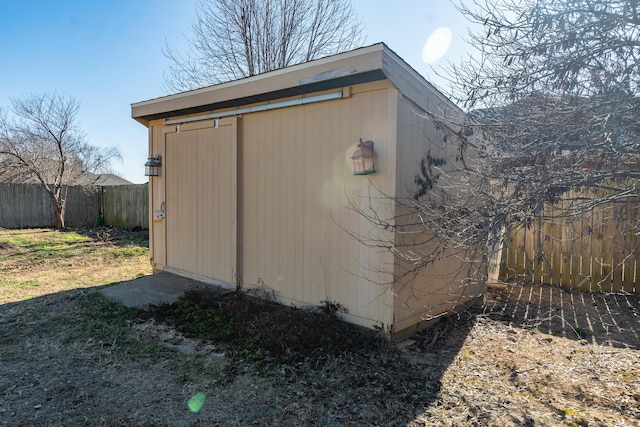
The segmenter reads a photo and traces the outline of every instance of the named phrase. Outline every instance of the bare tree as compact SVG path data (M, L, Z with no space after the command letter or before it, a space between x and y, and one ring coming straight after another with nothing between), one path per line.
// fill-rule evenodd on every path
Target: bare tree
M393 281L411 287L411 279L443 259L451 256L465 261L469 272L455 278L441 289L448 297L447 306L470 295L464 279L484 274L483 265L497 254L506 237L522 229L537 229L534 252L528 254L527 269L539 271L542 264L552 281L559 282L558 266L551 264L548 238L557 238L541 232L545 223L554 221L575 231L572 221L611 204L621 208L640 202L640 12L636 0L478 0L461 2L459 9L479 30L470 33L470 41L478 51L460 64L451 66L445 74L452 86L451 98L468 113L467 119L438 110L421 113L424 126L437 128L441 142L429 141L413 186L404 197L393 196L396 215L388 218L358 200L351 203L379 232L356 237L364 244L388 249L405 262L406 269L393 271ZM610 252L626 241L633 245L624 249L626 257L638 257L640 220L628 220L607 244ZM598 233L593 222L572 234L572 239L579 239L579 233ZM616 221L623 209L610 209L605 221ZM620 262L599 278L600 285L609 280ZM401 237L393 242L381 238L388 229ZM388 196L370 187L370 195L379 200ZM612 253L593 254L610 260Z
M183 91L258 74L358 47L363 42L362 33L363 26L356 16L349 0L199 0L197 4L197 18L191 29L193 34L187 38L190 48L186 54L175 53L167 44L163 52L171 62L170 70L165 75L165 88L169 91Z
M77 99L54 93L41 95L31 95L11 101L11 117L5 112L0 112L0 181L19 181L34 180L42 186L50 197L57 227L61 229L65 227L64 217L65 211L65 188L74 184L87 172L93 172L107 166L110 160L121 157L116 149L96 147L87 143L85 134L79 129L76 120L79 107Z
M490 161L485 170L491 186L489 194L496 228L506 230L542 224L546 221L562 219L566 223L604 204L639 200L640 154L640 12L637 0L504 0L500 2L476 0L458 3L459 10L481 30L469 33L470 42L477 48L476 54L461 64L452 66L448 75L453 87L453 98L468 109L477 122L476 135L483 140ZM537 252L531 263L544 263L549 261L539 238ZM637 225L626 233L640 233Z
M459 8L470 20L483 26L482 31L469 36L481 55L451 69L451 80L456 90L454 96L469 109L476 109L474 115L483 125L484 136L489 140L496 177L505 177L498 170L518 168L527 175L527 182L547 183L545 190L556 188L597 185L606 179L638 176L631 166L636 161L640 128L640 68L640 13L637 0L579 0L568 2L561 0L506 0L497 4L493 1L475 2L474 10L462 4ZM559 191L547 191L548 201Z

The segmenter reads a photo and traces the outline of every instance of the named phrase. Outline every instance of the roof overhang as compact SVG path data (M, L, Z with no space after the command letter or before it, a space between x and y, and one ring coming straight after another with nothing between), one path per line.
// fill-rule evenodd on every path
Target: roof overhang
M427 111L435 97L453 106L453 104L384 44L379 43L370 46L242 79L136 103L131 105L132 117L147 127L151 120L208 112L317 92L380 80L389 79L407 97Z

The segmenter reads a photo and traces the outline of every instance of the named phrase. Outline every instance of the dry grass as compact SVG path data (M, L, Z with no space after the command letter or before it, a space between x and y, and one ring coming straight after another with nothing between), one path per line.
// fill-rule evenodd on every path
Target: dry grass
M130 232L124 230L104 228L94 228L61 232L48 229L0 230L0 303L16 301L73 289L86 288L130 279L151 273L148 253L146 231Z
M637 350L591 345L584 341L556 337L535 331L519 329L485 317L478 317L477 321L462 347L442 376L443 389L440 398L417 418L413 425L497 425L636 426L640 415L640 359Z
M414 337L413 344L400 351L356 332L321 315L260 303L254 306L251 299L229 296L217 299L195 294L173 306L142 313L127 309L101 296L92 286L132 278L146 271L148 261L133 248L142 243L121 232L107 237L87 229L63 244L53 237L70 237L43 230L32 235L38 249L16 242L12 231L0 233L0 296L0 426L60 425L155 426L261 425L358 426L631 426L640 425L640 332L639 297L626 295L588 295L532 286L509 286L503 291L490 293L482 309L443 321ZM255 329L239 329L223 319L240 311ZM203 410L191 412L186 404L197 391L205 394ZM215 325L217 334L225 324L238 333L233 341L211 333ZM291 335L270 348L286 332Z

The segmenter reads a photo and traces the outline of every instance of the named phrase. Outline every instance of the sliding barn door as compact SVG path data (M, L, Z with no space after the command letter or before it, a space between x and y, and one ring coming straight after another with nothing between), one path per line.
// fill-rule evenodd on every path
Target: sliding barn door
M211 279L235 284L237 279L237 123L235 117L218 121L217 128L213 120L184 124L174 132L166 133L166 155L164 160L166 190L165 207L166 244L167 268L178 273L200 279Z

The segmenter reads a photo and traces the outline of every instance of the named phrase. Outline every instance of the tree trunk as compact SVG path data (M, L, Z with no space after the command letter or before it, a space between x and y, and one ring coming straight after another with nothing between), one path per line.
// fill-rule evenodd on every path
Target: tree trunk
M63 204L57 195L50 195L53 209L54 216L56 223L56 230L61 230L65 229Z

